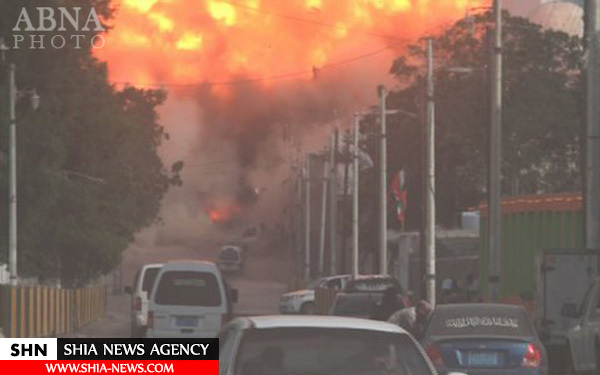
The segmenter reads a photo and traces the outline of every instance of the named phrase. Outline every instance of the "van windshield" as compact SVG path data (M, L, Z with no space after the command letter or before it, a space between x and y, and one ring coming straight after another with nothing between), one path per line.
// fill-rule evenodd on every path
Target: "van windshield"
M155 303L161 305L196 306L204 306L211 307L220 306L222 302L219 284L214 274L205 272L189 271L167 271L160 277L155 297Z

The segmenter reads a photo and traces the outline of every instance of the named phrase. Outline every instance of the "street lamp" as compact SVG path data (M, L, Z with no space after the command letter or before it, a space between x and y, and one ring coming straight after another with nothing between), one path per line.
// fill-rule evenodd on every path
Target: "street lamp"
M418 114L401 109L387 109L387 98L389 93L387 89L384 85L378 85L378 93L381 101L380 108L375 107L369 112L358 113L359 117L368 114L379 115L380 119L380 170L379 175L380 179L379 186L380 190L379 225L379 253L380 255L379 274L388 274L387 235L387 115L401 114L414 118L418 118Z
M10 125L9 128L9 231L8 235L9 241L9 265L10 281L12 285L16 284L18 279L17 264L17 163L16 120L16 107L18 100L27 97L29 98L31 107L35 110L39 109L40 97L35 89L25 90L18 90L15 80L16 72L16 65L11 62L8 66L9 102ZM5 52L9 49L0 39L0 57L3 64L6 62Z

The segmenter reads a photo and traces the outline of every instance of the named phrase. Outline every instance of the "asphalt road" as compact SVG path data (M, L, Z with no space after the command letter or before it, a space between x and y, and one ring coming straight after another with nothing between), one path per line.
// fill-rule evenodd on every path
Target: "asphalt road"
M238 303L234 305L234 312L238 315L257 315L276 314L278 310L279 296L287 290L287 279L290 267L288 257L275 242L266 239L250 247L244 268L240 274L226 276L233 288L238 289ZM118 337L130 337L130 296L123 294L109 294L106 317L88 325L78 332L72 333L70 337L95 337L99 338ZM132 249L124 261L124 284L129 285L135 271L143 263L162 262L172 259L201 259L214 261L219 247L216 243L211 249L216 249L209 252L187 251L183 248L173 249L157 248L149 250Z

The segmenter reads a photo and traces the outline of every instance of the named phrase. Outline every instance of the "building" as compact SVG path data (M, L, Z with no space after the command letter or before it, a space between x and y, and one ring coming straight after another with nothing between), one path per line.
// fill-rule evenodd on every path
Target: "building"
M560 1L552 0L542 0L539 4L532 8L528 16L532 22L538 23L547 28L563 31L569 34L574 35L583 36L584 24L584 19L583 0L564 0Z

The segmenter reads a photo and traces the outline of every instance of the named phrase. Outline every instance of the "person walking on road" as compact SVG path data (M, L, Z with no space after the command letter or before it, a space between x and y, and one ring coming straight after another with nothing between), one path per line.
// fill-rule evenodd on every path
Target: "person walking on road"
M415 307L404 308L392 314L388 320L388 322L398 325L409 333L418 340L421 339L425 331L427 323L427 319L429 315L433 310L432 306L426 300L420 300Z

